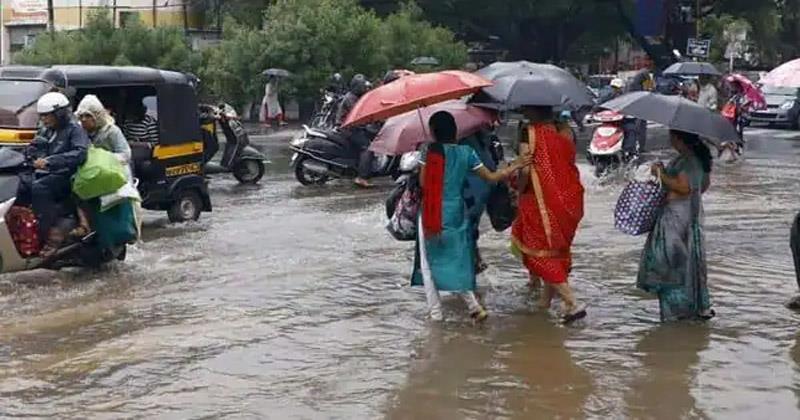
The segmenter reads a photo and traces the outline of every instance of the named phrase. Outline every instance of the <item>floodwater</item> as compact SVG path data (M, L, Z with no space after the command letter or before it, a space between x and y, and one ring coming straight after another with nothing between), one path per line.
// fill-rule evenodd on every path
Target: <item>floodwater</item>
M657 301L634 288L637 259L645 238L624 236L613 229L612 209L623 182L599 183L591 178L589 166L581 165L587 189L587 212L575 245L574 289L589 306L589 318L569 327L559 326L553 314L536 312L521 269L507 250L507 237L487 231L479 243L491 268L478 280L492 316L483 328L470 325L459 300L446 301L446 322L437 325L425 320L424 294L405 285L412 258L411 244L396 242L385 233L382 204L387 190L355 191L345 182L318 188L301 188L289 171L284 143L274 141L263 143L273 161L268 175L258 187L240 187L230 178L215 178L212 189L215 211L194 224L168 226L160 214L149 215L145 241L130 250L128 260L100 272L36 272L0 277L0 417L87 418L125 418L428 419L649 418L800 419L800 317L782 306L797 291L788 244L788 229L800 202L797 179L800 168L800 140L775 140L766 135L753 139L746 162L715 168L712 188L705 198L710 290L718 317L708 323L659 324Z

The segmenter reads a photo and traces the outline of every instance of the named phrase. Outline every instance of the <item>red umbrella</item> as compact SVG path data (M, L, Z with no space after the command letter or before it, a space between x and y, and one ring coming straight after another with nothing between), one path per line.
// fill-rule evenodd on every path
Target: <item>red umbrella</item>
M398 155L416 150L418 145L431 140L427 135L427 127L423 126L423 122L427 123L432 115L439 111L446 111L452 114L456 121L457 127L457 138L462 139L476 133L482 129L490 127L498 119L494 112L458 101L448 101L439 104L424 108L418 111L411 111L388 119L372 143L370 150L385 155Z
M787 87L795 87L800 88L800 59L795 59L777 67L771 71L759 81L763 85Z
M746 77L740 74L731 74L725 77L725 81L730 84L738 86L745 96L755 109L761 109L766 108L766 100L760 89L750 80Z
M372 122L379 121L417 109L475 93L482 88L491 86L492 82L473 74L460 71L444 71L442 72L410 75L379 87L363 95L350 112L342 126L346 127L366 124Z

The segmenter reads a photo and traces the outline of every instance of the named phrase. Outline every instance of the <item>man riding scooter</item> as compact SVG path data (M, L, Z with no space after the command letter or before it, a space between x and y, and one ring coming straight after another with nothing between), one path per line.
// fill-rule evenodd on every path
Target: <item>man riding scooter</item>
M71 179L81 164L85 161L90 141L86 132L73 118L69 100L65 95L57 92L51 92L42 96L37 103L37 110L40 115L43 128L25 151L26 156L33 164L34 172L21 179L16 200L17 205L30 205L38 220L40 238L46 239L46 245L40 254L45 258L55 253L65 236L65 232L61 232L54 225L59 215L58 204L70 198L71 192Z
M624 136L622 148L627 158L634 156L638 153L639 148L643 147L645 132L642 131L646 129L646 122L644 122L644 127L642 127L642 121L631 118L625 118L623 125ZM611 90L601 98L600 104L604 103L623 95L625 87L625 81L620 78L615 78L610 83Z
M369 132L368 127L364 126L350 128L342 134L348 138L353 148L359 151L358 168L358 175L353 182L358 186L366 188L373 186L369 181L374 155L369 149L371 139L375 137ZM341 126L345 120L348 114L362 95L368 91L369 87L369 83L364 75L358 74L352 78L350 85L350 89L343 99L337 112L336 119L336 125Z

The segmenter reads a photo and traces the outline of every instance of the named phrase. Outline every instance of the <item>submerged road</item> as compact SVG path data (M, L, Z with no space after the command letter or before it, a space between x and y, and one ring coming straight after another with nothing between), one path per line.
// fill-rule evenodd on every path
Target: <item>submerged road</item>
M286 419L555 418L800 418L800 317L782 306L797 291L788 243L788 227L799 208L800 136L796 131L749 129L747 157L742 163L715 166L711 189L705 198L710 290L718 317L707 324L658 324L658 302L634 288L637 260L645 238L624 236L613 229L613 206L623 186L622 180L595 181L587 164L579 164L586 187L586 215L575 244L574 288L589 307L589 318L568 328L558 325L552 314L537 312L525 284L525 273L509 252L507 236L486 230L479 243L491 268L478 279L491 316L485 327L475 328L467 321L459 301L447 300L445 324L427 322L423 294L406 286L412 258L412 244L393 241L384 229L383 201L390 183L369 191L356 190L345 181L314 188L301 187L290 172L286 133L253 138L272 160L260 186L240 187L231 177L217 176L210 183L215 210L197 222L171 227L161 213L148 214L144 242L131 248L128 260L101 271L34 272L0 277L0 418L265 418ZM651 126L651 147L667 144L665 130ZM669 154L659 150L648 157L665 159Z

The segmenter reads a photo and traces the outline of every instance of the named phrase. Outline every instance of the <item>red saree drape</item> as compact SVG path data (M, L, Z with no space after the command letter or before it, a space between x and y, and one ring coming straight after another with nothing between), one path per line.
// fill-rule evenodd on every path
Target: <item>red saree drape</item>
M523 255L525 265L529 271L549 283L565 283L571 268L571 246L584 211L583 195L584 191L580 181L580 174L575 163L576 149L573 140L567 136L558 132L554 124L536 124L528 127L528 141L534 157L530 171L530 181L526 188L519 194L518 213L512 228L512 241Z

